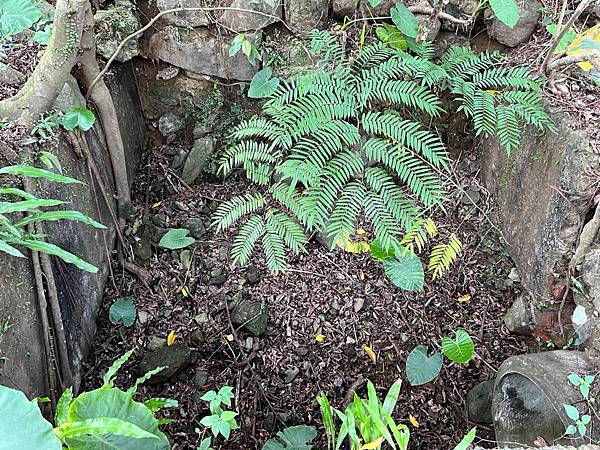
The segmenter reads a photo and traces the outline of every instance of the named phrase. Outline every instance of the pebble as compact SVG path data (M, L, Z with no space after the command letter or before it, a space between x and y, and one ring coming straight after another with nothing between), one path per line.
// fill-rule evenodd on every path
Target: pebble
M208 373L206 370L202 369L198 369L195 373L194 378L194 384L196 388L200 388L206 384L208 379Z
M140 324L144 324L148 322L150 315L147 311L144 310L140 310L138 313L138 319Z
M299 373L299 368L295 366L292 366L284 372L284 381L286 384L290 384L297 376Z

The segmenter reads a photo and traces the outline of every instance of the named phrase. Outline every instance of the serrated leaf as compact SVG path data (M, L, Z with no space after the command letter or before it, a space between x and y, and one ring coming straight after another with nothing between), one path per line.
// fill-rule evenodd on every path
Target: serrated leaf
M472 340L468 333L462 329L458 329L455 334L456 335L455 339L446 336L442 338L441 345L443 354L452 361L463 364L468 362L472 358L474 350L474 345Z
M402 34L410 38L416 39L419 32L419 23L415 16L406 6L401 3L397 3L390 11L390 13L393 23Z
M69 131L72 131L78 128L84 131L91 129L96 119L94 113L90 110L86 108L72 108L65 113L61 118L61 123L64 128Z
M32 0L3 0L0 4L0 35L8 36L17 34L29 28L39 20L42 16L40 11Z
M136 317L136 307L134 302L131 297L123 297L117 299L111 306L109 310L109 319L113 325L117 325L120 321L124 326L128 327L132 326L135 321Z
M424 272L422 263L418 257L411 253L407 253L403 255L398 255L394 258L389 258L384 261L384 268L387 276L394 285L404 290L412 292L419 292L423 290L424 280Z
M176 249L184 248L195 243L195 239L188 236L189 230L181 228L179 229L170 229L161 239L159 243L161 247L173 250Z
M513 28L517 23L520 17L519 7L518 6L516 0L489 0L490 6L496 17L503 23L510 28Z
M436 352L430 357L427 353L427 349L424 345L419 345L413 349L409 355L406 362L406 375L411 385L415 386L425 384L435 379L438 375L442 367L443 359L442 354Z
M253 98L263 98L268 97L274 93L279 85L280 81L278 77L272 77L272 70L269 66L257 72L253 77L251 81L248 93L248 97Z

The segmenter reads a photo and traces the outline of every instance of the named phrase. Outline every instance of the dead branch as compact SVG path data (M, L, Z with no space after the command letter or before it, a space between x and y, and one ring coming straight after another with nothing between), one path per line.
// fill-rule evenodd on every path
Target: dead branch
M450 22L457 24L466 26L472 24L472 19L463 19L457 18L449 14L444 12L440 10L439 14L436 17L440 19L448 20ZM414 5L408 7L409 11L418 14L428 15L432 16L435 12L434 8L421 5ZM445 2L439 1L438 5Z
M581 62L589 61L596 69L600 71L600 51L593 49L584 50L579 53L575 55L566 56L558 59L549 64L548 69L551 73L564 66L573 64Z

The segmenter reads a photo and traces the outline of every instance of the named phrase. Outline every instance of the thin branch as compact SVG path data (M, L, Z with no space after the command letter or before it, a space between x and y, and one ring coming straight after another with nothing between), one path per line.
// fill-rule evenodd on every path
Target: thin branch
M550 62L554 55L553 55L558 45L568 30L571 29L572 25L587 8L591 4L592 0L582 0L581 2L574 12L565 25L555 37L545 58L540 69L542 74L546 74L549 67Z
M472 22L472 18L467 19L463 19L457 18L447 13L440 11L436 18L447 20L453 23L463 25L470 25ZM408 6L408 10L416 14L430 15L434 14L435 10L434 8L418 5Z
M124 38L107 62L105 66L92 82L88 88L86 95L86 99L89 97L92 89L95 85L106 73L124 46L131 40L142 34L153 26L159 19L165 15L177 12L194 12L201 11L205 12L212 11L232 11L250 13L255 14L283 23L286 28L292 32L294 31L289 27L282 18L266 13L249 9L226 7L192 7L190 8L182 7L180 8L174 8L162 11L155 16L143 27Z
M600 51L593 49L585 50L577 54L560 58L556 60L549 64L548 69L552 72L559 68L564 66L587 61L591 63L596 69L600 71Z

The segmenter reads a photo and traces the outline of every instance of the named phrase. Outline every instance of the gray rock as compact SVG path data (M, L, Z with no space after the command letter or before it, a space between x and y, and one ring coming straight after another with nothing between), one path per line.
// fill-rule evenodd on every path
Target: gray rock
M137 317L140 324L144 324L147 323L150 317L150 313L144 310L139 310L137 314Z
M472 190L468 190L463 193L463 194L461 198L461 203L465 205L473 205L478 204L481 198L481 194L477 191Z
M508 250L521 278L523 286L533 295L534 303L545 302L552 293L547 282L558 264L569 260L578 240L580 218L587 212L584 204L573 198L568 199L553 188L559 186L563 192L585 192L594 181L589 174L596 170L600 162L591 148L589 138L585 132L572 130L573 120L567 115L550 110L551 116L558 130L556 134L549 132L542 134L528 127L523 133L520 146L512 151L509 158L495 139L484 139L480 140L482 151L482 181L496 203L502 233L508 244Z
M167 341L163 338L157 336L153 336L150 340L146 347L146 350L153 352L158 350L165 346Z
M431 42L435 40L439 33L441 29L441 22L439 19L435 19L432 26L427 34L426 39ZM416 17L421 27L425 25L427 20L430 19L428 15L417 14Z
M324 28L328 20L328 0L285 0L285 7L284 7L286 23L293 29L298 32L304 32L306 33L315 28Z
M139 373L144 374L159 367L165 366L167 367L151 378L157 382L166 381L190 364L191 356L191 350L187 345L180 343L169 346L164 346L152 351L145 351L139 365Z
M207 166L208 159L212 154L214 150L214 141L212 137L208 136L196 140L185 162L182 173L182 178L186 183L191 184L201 173Z
M202 219L198 218L190 218L184 223L184 228L188 229L190 236L196 239L201 239L205 236L206 232L206 228Z
M299 368L295 366L289 368L284 371L284 383L288 384L292 383L299 373Z
M510 47L514 47L529 40L536 28L540 19L541 15L542 4L536 0L523 0L518 2L520 17L516 25L511 29L503 23L497 18L493 17L493 13L490 8L486 9L485 14L487 29L489 36L495 39L499 42Z
M223 285L227 279L227 275L225 270L223 268L218 267L214 268L210 271L209 283L210 285L219 286Z
M151 258L153 253L152 248L151 242L146 239L138 239L133 242L132 247L133 253L136 261L143 265Z
M180 12L171 13L164 16L162 18L165 22L174 25L184 27L197 27L209 25L209 20L205 12L201 11L178 11ZM198 8L206 5L200 0L157 0L157 7L160 12L171 9L182 8Z
M185 128L185 122L179 115L169 112L162 115L159 120L159 129L160 133L164 136L168 136L175 133Z
M0 84L17 85L23 84L26 80L27 77L22 73L16 69L7 64L0 63Z
M171 164L172 168L177 169L181 168L184 164L186 158L187 158L189 151L188 149L180 149L176 154Z
M531 335L531 327L533 324L533 317L530 302L526 294L521 294L514 302L504 317L504 323L511 332L523 335Z
M212 131L211 127L200 122L197 122L194 127L193 132L194 139L197 139L203 137Z
M252 31L259 30L273 23L278 22L276 19L259 14L249 12L228 10L223 13L219 19L219 23L236 32ZM241 9L256 11L270 15L275 17L282 18L282 4L277 0L272 7L266 1L246 0L234 0L230 7Z
M208 378L208 373L206 370L202 369L198 369L195 373L194 378L194 385L196 388L200 388L204 386L207 382Z
M245 277L249 284L253 285L259 282L261 278L260 270L255 266L250 265L252 266L249 266L246 272Z
M355 15L357 8L357 4L356 0L333 0L332 7L333 15L338 19L342 20L346 17L351 18Z
M250 332L258 336L262 334L266 331L269 314L269 310L267 304L256 302L249 302L245 303L241 303L236 306L232 312L231 319L234 324L239 326L242 325Z
M468 420L476 423L487 424L492 424L492 414L491 410L492 404L492 398L495 380L493 379L479 383L468 391L466 397L466 411Z
M587 287L587 293L593 304L596 311L600 311L600 248L598 248L589 250L585 257L580 269L581 278Z
M208 322L208 314L206 313L200 313L194 317L194 321L199 325L202 325Z
M126 0L118 0L115 4L115 6L108 9L98 10L94 16L95 22L95 33L97 50L98 54L107 59L109 59L117 49L121 42L129 35L141 28L141 25L135 13L135 8L133 4ZM126 62L139 54L138 37L128 41L118 54L116 59L121 62Z
M64 113L73 108L85 108L87 103L80 91L77 82L73 76L70 74L61 92L56 99L53 106L56 109Z
M191 341L197 348L205 342L205 336L202 330L198 329L195 329L191 334Z
M202 28L184 29L172 27L153 34L150 39L148 57L164 61L193 73L240 81L249 81L259 69L258 65L252 66L241 51L232 58L228 53L232 37L228 36L225 38L212 36L208 31ZM251 41L256 38L256 34L247 33L246 37Z

